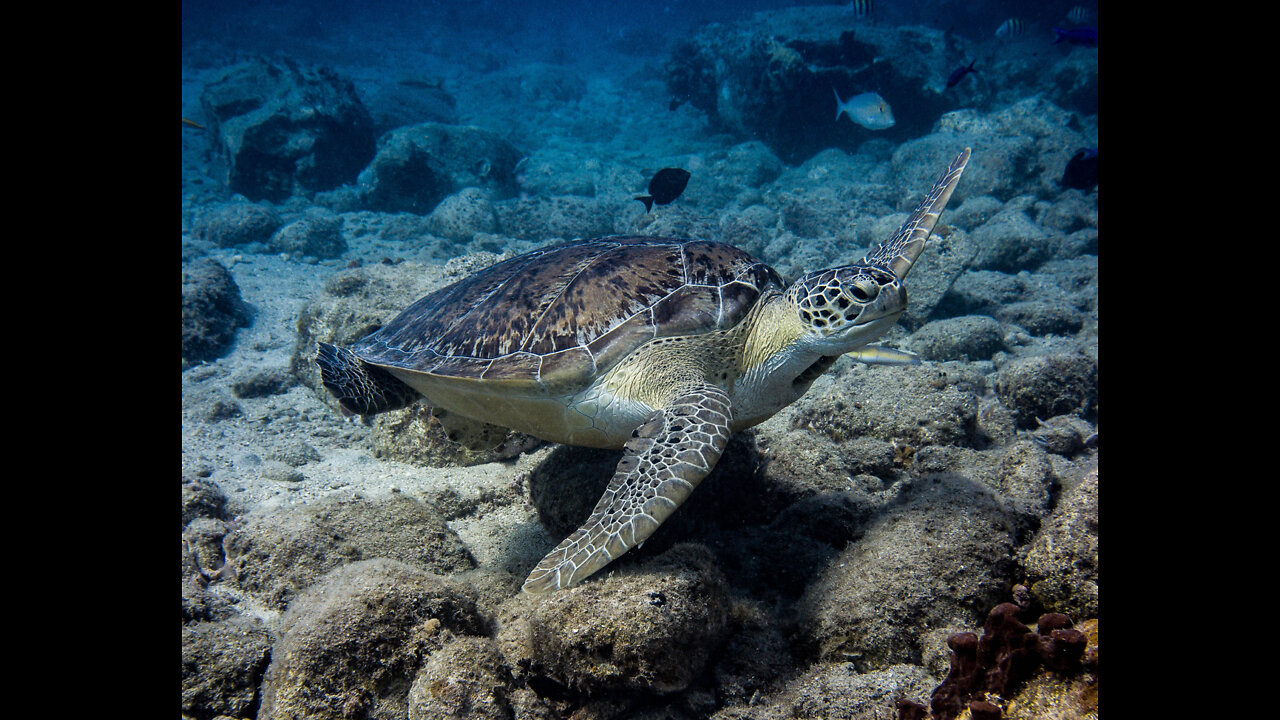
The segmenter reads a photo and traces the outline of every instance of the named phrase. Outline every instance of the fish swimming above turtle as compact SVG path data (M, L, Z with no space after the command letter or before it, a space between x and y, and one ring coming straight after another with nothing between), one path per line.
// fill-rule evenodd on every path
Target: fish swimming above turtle
M502 437L497 428L510 428L550 442L624 450L616 471L589 517L532 569L522 588L532 594L573 586L648 539L710 473L734 432L757 425L804 395L814 381L847 352L866 362L909 363L914 355L868 344L886 334L908 307L904 278L919 258L971 155L967 147L953 160L900 228L855 264L809 272L787 286L775 270L732 245L695 239L613 236L546 247L501 262L414 302L379 330L346 347L320 342L316 360L325 387L347 412L369 416L426 399L452 439Z
M681 168L663 168L656 173L650 181L647 195L639 196L634 199L643 202L648 213L654 204L663 205L669 204L679 197L685 189L691 176L690 172Z

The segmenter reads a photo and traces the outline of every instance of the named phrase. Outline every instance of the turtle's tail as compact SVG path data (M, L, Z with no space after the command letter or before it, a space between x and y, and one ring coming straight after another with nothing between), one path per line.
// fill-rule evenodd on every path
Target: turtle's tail
M420 397L419 393L384 369L363 361L348 349L321 342L318 346L316 362L320 369L323 385L339 402L344 412L361 415L371 415L408 406Z

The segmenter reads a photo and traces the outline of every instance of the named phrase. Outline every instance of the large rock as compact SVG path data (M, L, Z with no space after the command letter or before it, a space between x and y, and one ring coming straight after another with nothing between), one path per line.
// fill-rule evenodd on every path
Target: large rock
M239 289L231 275L221 264L212 259L201 258L184 265L182 271L182 365L184 369L192 364L215 359L226 352L234 339L237 329L252 324L252 311L243 301Z
M285 59L273 60L258 59L225 69L207 83L200 99L206 116L212 119L212 130L226 188L254 200L281 201L295 194L309 194L352 182L374 155L373 123L359 99L351 82L324 68L306 68Z
M760 138L788 163L798 163L824 147L851 149L873 136L896 142L927 132L939 115L961 100L957 94L944 95L938 81L950 72L954 55L967 52L962 39L928 27L861 24L851 27L845 7L834 5L822 7L800 7L759 13L736 24L710 24L693 36L677 42L665 67L669 92L709 114L715 122L743 138ZM836 118L833 88L844 98L866 91L876 91L891 105L897 123L889 130L873 131L852 124L847 117Z
M396 129L379 139L377 152L372 162L359 176L359 194L366 209L384 212L409 212L426 216L447 196L467 186L481 187L497 198L509 196L515 193L514 168L522 156L517 150L495 133L476 127L447 125L430 122Z
M634 691L668 693L685 689L700 675L730 631L729 617L730 601L725 580L706 549L697 545L678 545L652 561L601 574L590 582L539 597L523 596L506 608L513 615L505 620L497 638L511 666L521 668L530 687L558 688L562 691L587 694Z
M1067 414L1073 414L1089 420L1095 419L1098 405L1098 369L1096 360L1080 353L1051 353L1017 358L1002 366L993 379L994 389L1001 402L1013 412L1020 427L1031 430L1039 424L1036 420Z
M1099 528L1098 499L1098 473L1094 470L1078 484L1065 493L1062 501L1036 537L1024 560L1027 582L1033 595L1048 611L1064 613L1078 619L1097 617L1099 611L1098 590L1099 566L1098 538Z
M955 110L935 117L932 134L903 141L892 153L893 175L903 187L924 188L931 186L939 170L939 158L952 158L962 147L972 147L974 151L963 179L956 187L949 206L959 208L968 198L987 195L1004 202L1033 191L1036 196L1053 199L1064 193L1059 183L1065 164L1079 147L1096 145L1096 137L1076 129L1070 113L1039 97L1027 97L989 114L970 108Z
M399 494L375 500L348 500L328 499L296 509L258 511L248 514L242 524L224 539L227 562L233 566L237 586L271 607L283 608L291 599L333 568L371 558L390 558L436 574L452 574L476 566L473 557L434 507Z
M200 207L193 212L192 235L219 247L231 247L256 243L265 243L282 224L279 213L270 206L242 201L212 204Z
M250 717L256 709L258 687L271 656L271 640L267 630L259 620L243 616L237 616L226 622L197 622L182 626L182 709L185 717L210 718L215 716Z
M456 635L479 635L486 629L472 595L432 574L393 560L377 559L336 569L292 604L280 623L280 632L262 688L262 704L257 716L261 720L336 720L354 717L407 717L410 685L429 657Z
M941 475L922 479L898 505L889 508L867 530L866 537L848 547L808 589L801 603L801 628L820 660L852 662L860 672L906 663L921 663L923 637L928 628L952 625L975 626L981 623L983 611L1004 597L1013 573L1016 518L990 490L960 476Z

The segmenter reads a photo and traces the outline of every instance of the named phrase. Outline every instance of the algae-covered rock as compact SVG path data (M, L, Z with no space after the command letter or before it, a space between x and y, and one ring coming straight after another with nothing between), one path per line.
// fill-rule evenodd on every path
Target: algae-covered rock
M703 670L728 633L730 603L725 582L705 547L679 544L652 561L592 578L590 582L542 596L524 597L506 610L514 615L504 622L498 638L511 666L525 668L525 679L531 686L554 687L585 694L621 690L667 693L685 689Z
M542 441L524 434L495 427L487 442L473 448L451 440L448 432L432 414L432 408L423 401L401 410L380 413L374 418L370 436L375 456L427 467L465 466L506 459L539 445Z
M377 154L358 178L359 190L365 208L383 212L409 212L421 215L428 215L442 199L464 187L477 186L502 197L515 192L514 169L521 156L517 150L495 133L476 127L448 125L429 122L396 129L379 139Z
M219 203L198 207L193 214L192 235L219 247L231 247L266 242L282 223L279 213L269 205L253 203L241 200L237 202Z
M807 589L801 603L801 630L820 660L853 662L860 672L902 663L920 664L922 656L921 641L928 628L952 624L975 626L982 622L984 611L1004 598L1012 579L1016 518L992 492L974 481L954 476L940 475L918 479L900 503L887 509L868 529L860 541L850 544Z
M182 525L184 527L195 518L204 517L220 519L227 519L227 498L219 484L195 472L184 472L181 485Z
M1098 540L1098 473L1094 470L1066 494L1034 540L1024 562L1028 585L1033 595L1046 609L1081 619L1097 617L1099 611L1098 594L1099 563Z
M1058 487L1058 477L1046 451L1036 442L1024 438L982 450L950 446L923 448L915 457L911 467L913 472L921 474L947 474L973 481L998 494L1005 508L1010 511L1009 517L1020 540L1036 529L1041 521L1051 510Z
M381 558L340 567L295 599L280 621L279 634L263 684L259 720L334 720L353 717L406 717L411 684L431 654L443 647L453 636L483 634L486 625L476 609L474 597L457 585L429 572L392 560Z
M431 233L462 243L470 242L479 233L494 233L497 229L497 219L493 205L485 191L476 187L468 187L443 199L429 215L427 221L427 226Z
M270 606L283 608L291 599L333 568L371 558L391 558L426 571L449 575L476 566L473 557L433 507L403 495L395 494L379 499L330 499L306 506L251 513L224 541L227 559L235 571L236 584Z
M302 217L282 227L273 235L268 243L268 248L271 252L287 254L298 257L308 256L318 258L337 258L346 251L347 245L342 233L343 221L336 213L323 208L314 207L308 209Z
M242 299L238 285L225 267L215 260L201 257L182 266L181 350L183 369L194 363L216 359L227 352L239 328L249 326L252 321L252 310Z
M895 148L892 155L893 177L904 187L929 187L937 158L954 154L957 148L973 147L975 151L966 172L964 181L957 186L951 202L961 205L971 196L992 196L1003 202L1033 192L1039 197L1057 197L1062 191L1059 181L1066 163L1077 148L1097 145L1085 132L1072 128L1071 113L1038 96L1021 99L988 113L971 108L953 110L937 116L931 133L907 139Z
M816 664L794 679L782 690L771 695L754 697L748 702L728 705L711 716L711 720L793 720L797 718L816 719L881 720L895 717L898 698L927 698L931 687L937 682L923 669L914 665L901 664L862 673L850 662L825 662Z
M832 383L796 409L792 417L793 426L810 428L840 442L857 437L868 437L918 447L926 445L971 444L979 401L976 390L981 387L980 378L944 372L935 367L921 366L860 366L839 376Z
M187 715L200 718L217 716L246 717L251 715L257 704L258 688L271 656L272 648L270 635L260 620L236 615L225 622L196 622L182 626L182 711Z
M410 720L510 720L515 717L510 697L513 684L510 670L496 644L488 638L465 636L457 639L432 654L412 685L408 699L408 716Z
M994 388L1002 403L1013 412L1020 428L1032 429L1038 425L1036 420L1066 414L1075 414L1087 419L1095 417L1098 401L1097 362L1084 355L1077 353L1055 353L1017 358L1000 368L993 380Z
M963 361L989 360L995 353L1005 349L1005 331L1000 322L989 316L966 315L927 323L913 333L910 347L924 359L938 361L958 360Z

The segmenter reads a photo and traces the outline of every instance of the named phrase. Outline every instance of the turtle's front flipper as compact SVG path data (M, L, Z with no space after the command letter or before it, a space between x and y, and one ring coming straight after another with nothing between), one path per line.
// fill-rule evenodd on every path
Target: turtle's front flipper
M722 389L711 385L701 385L682 394L666 407L656 411L632 434L610 485L585 523L537 564L522 587L526 592L539 593L576 584L648 538L680 505L716 464L730 437L730 401Z

